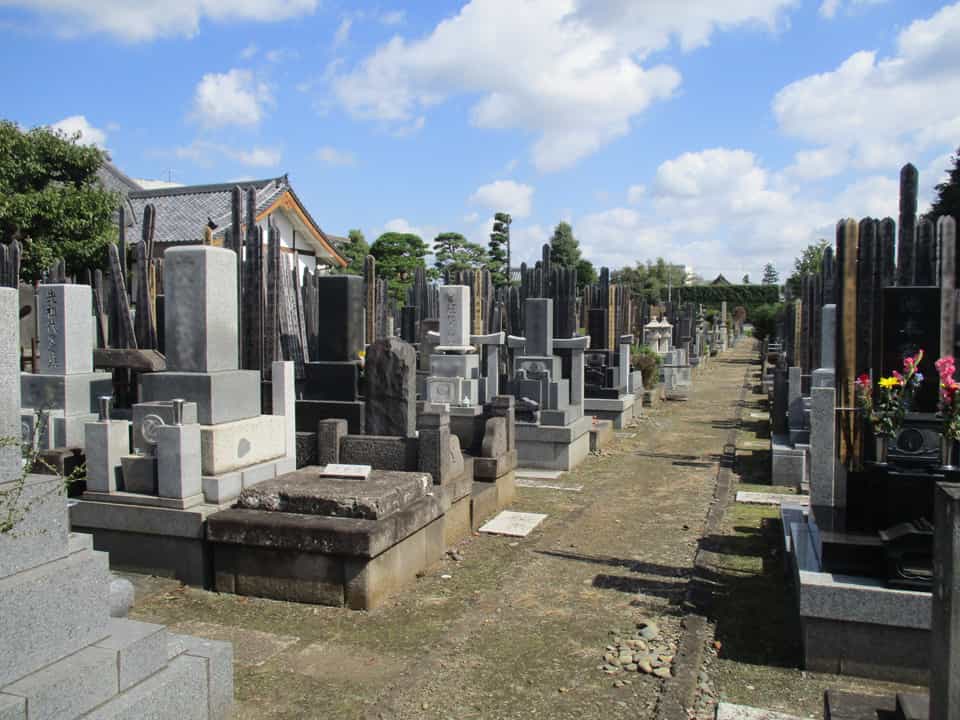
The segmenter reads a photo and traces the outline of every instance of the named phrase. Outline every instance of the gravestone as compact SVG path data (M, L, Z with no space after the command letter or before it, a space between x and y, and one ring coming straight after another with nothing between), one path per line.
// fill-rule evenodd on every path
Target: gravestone
M938 388L937 374L933 364L936 359L934 355L940 347L940 319L941 297L940 289L935 287L894 287L884 289L884 311L883 340L884 352L882 372L884 376L889 376L894 370L902 371L904 358L915 355L921 348L925 353L920 369L924 376L924 381L915 394L912 408L915 412L932 413L936 411Z
M29 416L42 410L50 411L52 428L47 428L50 447L81 447L84 441L84 424L97 419L97 397L112 394L112 379L109 373L93 371L93 344L94 330L91 287L83 285L39 285L38 290L39 335L38 340L38 373L21 373L21 390L23 407L30 410ZM25 428L33 428L32 417L23 417ZM10 347L19 347L19 341Z
M366 356L365 371L367 382L366 413L366 433L373 435L413 437L416 431L416 353L412 346L397 338L380 339L368 347Z
M938 483L935 493L934 570L933 600L931 610L931 649L930 720L952 720L960 716L960 484Z

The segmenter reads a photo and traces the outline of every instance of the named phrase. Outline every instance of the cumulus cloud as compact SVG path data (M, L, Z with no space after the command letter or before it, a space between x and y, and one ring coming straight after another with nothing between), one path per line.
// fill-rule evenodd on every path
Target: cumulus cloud
M328 166L351 166L356 164L356 160L355 155L351 152L346 150L342 150L329 146L323 146L316 151L316 158Z
M92 145L102 148L105 146L106 138L106 132L91 125L84 115L73 115L65 118L51 125L52 129L60 131L71 137L79 133L78 143Z
M215 164L218 159L226 158L250 167L275 167L280 164L282 153L280 149L275 147L255 147L248 150L240 149L218 143L201 140L197 140L189 145L180 147L175 150L175 156L189 160L203 166L210 166Z
M234 68L225 73L210 73L203 76L195 89L193 109L193 117L206 127L220 127L229 125L252 126L259 124L265 115L266 107L273 104L272 94L269 85L256 79L251 71Z
M232 21L281 21L311 13L317 8L318 0L95 0L0 0L0 5L21 7L52 19L54 27L63 34L72 35L88 32L106 33L127 42L149 41L159 37L192 36L198 32L201 21L225 22Z
M499 180L481 186L468 198L471 204L480 205L492 210L506 212L518 218L528 217L531 213L534 190L533 186L509 180Z
M684 153L661 164L656 171L644 207L614 207L575 219L574 230L585 252L595 264L616 268L659 257L694 267L694 271L708 278L722 272L728 277L740 277L745 271L755 275L766 262L773 262L782 272L788 272L799 250L823 236L832 240L834 223L841 217L885 216L897 213L898 181L896 172L863 176L822 200L808 187L789 183L783 173L767 169L756 155L744 149L714 148L696 152Z
M819 14L826 19L833 19L842 7L846 6L847 10L851 11L868 6L882 4L888 0L847 0L845 3L844 0L823 0L819 10Z
M573 0L534 0L519 4L509 0L471 0L454 16L441 21L426 37L410 41L397 35L351 70L337 73L331 82L334 95L355 116L406 125L452 95L465 94L478 97L470 111L471 123L480 128L529 130L537 136L530 153L536 167L544 172L567 168L629 131L632 120L654 103L671 97L680 85L680 74L668 65L644 65L645 57L677 40L685 51L706 44L714 31L745 25L774 26L781 13L795 0L688 0L681 4L667 0L653 0L642 4L621 0L598 3Z
M783 88L774 99L773 108L781 129L789 135L817 146L817 150L797 158L795 171L802 176L836 174L850 165L867 170L886 170L919 153L953 146L960 135L960 48L954 39L960 30L960 2L942 9L929 18L915 21L898 34L895 54L880 58L875 51L864 50L854 53L833 70L801 79Z

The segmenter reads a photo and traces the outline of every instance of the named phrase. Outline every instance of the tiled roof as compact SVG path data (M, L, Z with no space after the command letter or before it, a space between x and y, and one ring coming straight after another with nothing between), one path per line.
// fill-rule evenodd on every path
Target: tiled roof
M187 186L131 192L129 198L134 211L136 227L132 240L140 240L140 219L147 204L153 204L156 210L154 241L163 244L196 242L202 239L205 227L209 224L213 227L215 237L222 237L231 224L231 198L233 188L239 185L244 191L251 187L257 188L256 214L260 214L285 192L291 189L285 175L278 178L250 181L242 183L229 183Z

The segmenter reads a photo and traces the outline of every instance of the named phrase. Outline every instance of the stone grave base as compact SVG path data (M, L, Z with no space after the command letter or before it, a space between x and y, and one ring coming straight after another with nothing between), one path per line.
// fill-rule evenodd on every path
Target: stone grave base
M481 481L492 482L516 468L518 463L517 459L518 455L516 447L497 457L476 457L472 458L474 473L474 480Z
M635 397L631 394L624 394L615 399L584 398L584 414L606 420L612 420L614 428L619 430L627 427L634 418Z
M439 499L443 516L443 531L444 543L446 547L452 547L470 534L471 530L471 493L474 479L473 466L473 458L464 457L464 472L458 477L439 486L433 485L433 492Z
M789 442L787 436L779 434L773 434L771 440L771 484L779 486L787 486L800 489L806 478L806 461L807 454L804 448L793 447Z
M474 481L471 496L471 528L474 532L483 524L499 512L512 504L516 492L515 479L515 472L511 470L492 481Z
M661 386L658 385L652 389L644 389L638 392L638 399L642 399L642 407L654 407L659 406L663 399L663 391Z
M483 415L483 408L480 404L472 406L451 406L449 410L450 420L450 432L459 438L461 449L466 452L478 452L481 446L485 429L485 419Z
M805 669L819 672L850 675L923 686L929 682L930 627L931 593L890 588L875 579L824 572L820 565L817 543L818 530L806 507L784 503L781 508L788 562L793 578L800 623Z
M590 431L590 452L599 450L608 445L614 439L614 424L612 420L595 420Z
M290 601L347 607L359 610L373 609L415 581L417 575L441 560L445 551L445 518L437 498L426 496L402 511L378 520L327 517L292 513L234 508L212 515L208 523L208 539L211 546L216 591ZM469 499L467 495L467 525L469 529Z
M92 535L95 549L109 553L111 566L115 570L128 571L174 578L187 585L209 588L213 585L210 569L210 555L205 539L205 526L207 517L221 508L215 505L198 504L188 509L181 509L129 504L122 501L122 494L116 494L108 501L82 499L70 508L70 523L76 531Z
M567 426L546 426L520 422L516 422L516 442L518 453L518 462L524 467L540 469L569 471L578 465L588 456L590 448L589 432L592 425L592 418L585 415Z
M201 443L201 457L202 471L204 475L218 475L285 456L286 448L286 418L281 415L258 415L251 418L214 425L200 425Z

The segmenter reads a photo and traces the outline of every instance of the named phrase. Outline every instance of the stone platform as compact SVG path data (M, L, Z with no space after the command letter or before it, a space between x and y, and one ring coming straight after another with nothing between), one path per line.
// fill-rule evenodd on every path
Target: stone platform
M808 445L795 445L791 443L787 435L774 433L771 438L771 481L773 485L791 487L800 489L806 481L807 471L807 453Z
M584 416L566 426L554 426L520 422L516 422L516 442L519 462L522 466L539 469L568 471L580 464L588 455L590 450L590 430L592 426L592 417Z
M237 507L210 515L207 526L207 539L211 547L215 587L217 591L367 610L376 607L415 579L417 575L441 559L446 547L444 501L429 474L373 470L366 480L320 477L321 468L314 465L243 491ZM469 488L466 494L466 524L469 529Z
M890 588L878 580L822 571L819 553L818 529L807 507L783 503L781 510L788 561L793 578L799 612L805 669L819 672L852 675L925 686L929 679L931 593Z
M584 399L584 414L613 422L613 427L619 430L628 426L635 416L635 397L631 394L623 394L615 399L592 398L588 397Z

